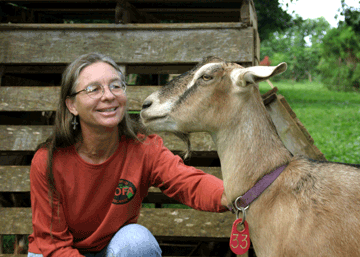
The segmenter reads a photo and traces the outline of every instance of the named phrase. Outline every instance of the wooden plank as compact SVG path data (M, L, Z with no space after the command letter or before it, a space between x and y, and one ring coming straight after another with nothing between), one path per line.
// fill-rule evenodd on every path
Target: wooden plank
M62 4L63 3L68 3L72 4L77 3L99 3L99 0L11 0L11 2L18 3L51 3L53 4L58 3ZM129 0L128 2L132 4L139 3L160 3L164 4L169 3L176 4L181 4L188 3L188 4L193 3L198 1L194 0ZM212 0L208 2L203 2L207 4L214 3L231 3L238 4L240 0ZM101 0L101 3L115 3L119 0Z
M54 64L70 63L80 55L92 52L101 52L112 57L118 63L124 64L145 63L149 64L164 63L197 63L207 56L217 56L231 62L253 62L254 56L253 51L254 31L252 27L247 28L241 23L204 23L190 24L131 24L125 25L103 24L12 24L0 24L0 63L7 64L37 64L41 63ZM241 47L238 46L241 41Z
M181 74L189 70L194 67L194 63L185 64L187 63L179 64L175 64L167 63L162 65L154 64L150 64L146 65L138 64L127 65L127 74ZM34 65L23 65L17 64L15 65L4 65L0 67L3 67L3 74L7 74L11 73L16 74L62 74L66 67L66 65L44 65L46 64L38 65L40 64Z
M293 112L283 96L277 95L276 100L266 106L267 109L275 125L279 135L284 144L290 152L295 155L298 154L310 157L310 158L318 160L326 160L325 156L321 152L317 147L313 144L314 142L310 135L305 128L297 118L295 113Z
M0 87L0 111L56 111L60 92L60 87L51 86L49 87L41 87L9 86L8 84ZM127 91L129 111L140 111L145 98L152 93L160 89L160 86L128 86ZM264 100L266 104L268 102Z
M34 65L22 65L16 64L14 65L3 65L4 69L4 74L14 73L17 74L62 74L66 67L66 65L42 65L38 64Z
M243 1L242 4L240 12L241 22L247 24L257 30L257 18L254 4L255 3L251 0L247 1Z
M190 63L174 64L170 63L158 64L151 64L153 63L146 64L142 64L134 64L126 65L126 73L129 74L181 74L188 71L194 67L194 63ZM44 65L46 64L38 65L30 65L16 64L14 65L3 65L3 73L6 74L10 73L21 74L62 74L65 69L66 65ZM252 66L252 62L237 62L244 67Z
M223 213L216 213L204 212L191 209L169 209L165 208L161 209L146 208L142 208L138 223L146 227L156 236L183 237L220 238L228 238L230 234L232 224L235 218L233 214L229 212ZM32 214L30 208L0 208L0 234L32 234Z
M3 79L5 72L5 66L1 65L0 66L0 89L3 85Z
M52 132L52 126L23 126L1 125L0 128L0 151L34 151L36 147L39 143L43 142L49 137ZM209 152L215 151L215 146L211 138L211 136L206 133L195 133L190 136L193 151L198 151ZM172 151L184 151L186 148L184 143L179 138L172 134L167 132L157 133L163 138L165 146Z
M223 213L214 213L198 211L190 209L183 210L181 209L149 209L143 208L140 215L139 224L141 224L148 228L155 236L187 237L218 238L229 238L232 224L235 218L233 214L229 212Z
M229 15L229 13L237 13L240 11L234 8L230 9L231 8L162 8L158 7L158 8L153 7L151 8L142 8L137 10L150 13L193 13L197 14L202 13L210 13L212 14L217 13L221 13L224 15Z
M30 177L29 179L30 167L28 166L0 166L0 192L30 192Z
M60 87L0 87L0 111L56 111L59 97L60 93ZM128 86L127 91L128 103L130 111L140 111L145 98L153 92L157 91L161 87L157 86Z
M51 83L34 79L25 78L20 76L15 76L8 74L5 75L7 76L4 76L2 84L3 87L9 86L24 87L34 87L38 86L42 87L47 86L54 86ZM1 96L3 96L2 92L0 92L0 101L2 104L3 97ZM41 77L40 75L39 78Z
M0 257L26 257L29 255L25 254L0 254Z
M30 170L30 166L0 166L0 192L30 192L30 181L29 176ZM195 167L207 173L215 176L221 179L222 178L221 169L220 167ZM160 189L153 187L149 188L149 193L161 193Z
M152 15L148 13L139 10L127 1L123 0L118 0L116 8L118 11L117 15L118 23L120 22L119 16L124 16L122 15L128 16L129 14L129 18L123 19L123 17L121 17L122 21L122 23L126 24L127 23L156 23L160 22L159 20ZM126 15L125 12L129 12Z

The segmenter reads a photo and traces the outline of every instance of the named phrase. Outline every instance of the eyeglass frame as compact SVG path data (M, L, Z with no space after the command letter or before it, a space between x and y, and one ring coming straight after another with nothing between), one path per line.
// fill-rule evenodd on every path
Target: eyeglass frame
M84 91L86 91L86 93L90 98L95 99L99 99L104 95L105 91L105 87L102 85L98 85L101 87L102 91L102 93L100 97L96 98L93 98L87 94L90 93L86 90L92 85L88 85L86 88L74 93L69 95L68 97L72 97L75 96L80 93ZM125 94L127 86L126 82L123 81L119 79L117 79L113 81L108 85L108 87L111 93L115 96L116 96L110 88L111 83L112 83L119 80L123 86L123 91Z

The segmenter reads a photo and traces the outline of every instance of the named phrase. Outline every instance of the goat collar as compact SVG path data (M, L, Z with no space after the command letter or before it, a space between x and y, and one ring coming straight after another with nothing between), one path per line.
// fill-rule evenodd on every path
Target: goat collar
M234 202L233 205L234 206L236 210L241 211L246 210L253 201L264 192L266 188L267 188L271 185L287 166L288 165L284 165L267 174L262 178L250 189L243 195L238 197Z

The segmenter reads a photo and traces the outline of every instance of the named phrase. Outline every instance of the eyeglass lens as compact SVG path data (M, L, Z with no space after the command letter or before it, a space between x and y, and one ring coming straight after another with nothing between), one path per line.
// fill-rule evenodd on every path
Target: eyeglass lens
M85 91L88 95L90 97L95 99L100 98L104 95L105 90L103 86L102 85L98 85L94 84L96 85L91 85L86 88ZM111 92L115 95L119 95L123 94L126 90L126 86L125 83L121 82L112 82L108 87Z

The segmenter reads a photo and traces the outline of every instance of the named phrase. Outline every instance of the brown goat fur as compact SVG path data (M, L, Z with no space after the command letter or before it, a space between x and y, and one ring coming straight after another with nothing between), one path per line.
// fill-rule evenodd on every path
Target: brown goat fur
M236 64L226 62L218 58L212 57L206 59L192 70L173 80L166 86L151 95L145 100L141 116L144 125L155 131L169 131L178 134L185 134L202 131L210 133L216 145L220 160L226 195L230 203L251 188L262 176L285 164L289 165L282 173L249 207L246 217L249 226L251 238L257 257L304 256L360 256L360 170L358 166L312 160L302 156L294 156L286 149L278 135L275 127L265 108L256 83L286 70L286 64L282 63L275 67L254 67L244 68Z

